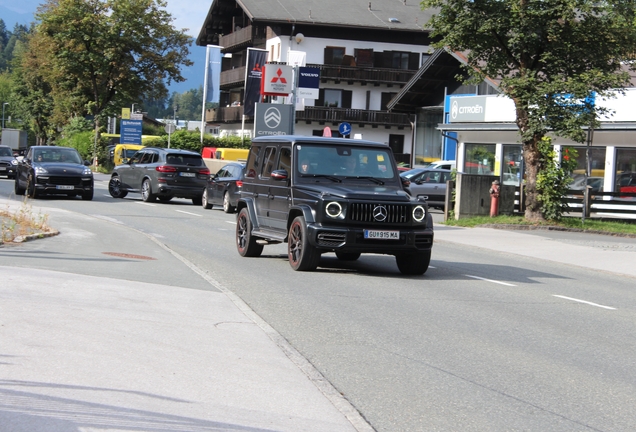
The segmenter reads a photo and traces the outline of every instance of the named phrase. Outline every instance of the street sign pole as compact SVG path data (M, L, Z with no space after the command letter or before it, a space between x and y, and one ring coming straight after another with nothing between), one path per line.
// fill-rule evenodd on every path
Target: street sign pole
M293 69L294 77L294 81L292 89L292 110L291 127L292 135L295 134L296 107L296 100L297 90L299 79L299 66L294 64Z
M175 124L168 121L165 126L165 130L168 134L168 148L172 147L171 146L171 134L175 131L176 127Z

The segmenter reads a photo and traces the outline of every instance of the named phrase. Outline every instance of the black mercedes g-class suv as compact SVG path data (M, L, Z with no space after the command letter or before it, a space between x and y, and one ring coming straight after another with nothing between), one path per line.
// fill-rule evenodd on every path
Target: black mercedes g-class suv
M425 200L413 198L405 191L389 145L369 141L291 135L262 137L253 140L247 163L243 187L237 209L236 243L239 254L245 257L258 257L262 252L264 245L287 242L289 262L292 268L299 271L314 270L318 265L321 253L334 252L339 259L349 261L358 259L362 253L376 253L394 255L399 269L403 274L418 275L425 273L429 265L433 241L433 223Z

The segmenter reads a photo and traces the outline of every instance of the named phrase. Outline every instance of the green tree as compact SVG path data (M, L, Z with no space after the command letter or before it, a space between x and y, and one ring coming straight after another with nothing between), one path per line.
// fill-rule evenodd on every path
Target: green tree
M49 0L38 9L36 16L40 23L35 31L50 41L49 50L51 71L46 76L51 87L55 103L56 115L68 118L74 115L94 115L95 121L96 141L99 135L101 116L115 114L130 101L166 96L166 83L185 81L180 72L181 65L189 66L193 63L188 58L191 39L183 30L177 30L172 24L172 17L165 9L166 3L162 0Z
M542 220L540 193L537 188L537 177L541 162L539 146L543 137L552 132L580 143L585 141L585 127L596 124L596 118L605 113L587 97L594 92L597 96L611 96L629 84L629 74L623 61L632 59L636 51L635 0L601 1L585 0L422 0L422 8L438 8L429 23L437 46L464 53L467 59L467 70L474 82L488 77L500 80L500 90L514 101L526 168L526 193L527 205L525 217L530 220Z

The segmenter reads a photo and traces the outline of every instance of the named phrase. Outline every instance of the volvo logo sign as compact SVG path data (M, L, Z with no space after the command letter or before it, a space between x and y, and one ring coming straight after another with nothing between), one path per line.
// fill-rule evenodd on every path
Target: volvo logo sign
M387 211L386 207L382 205L377 205L373 210L373 217L375 221L380 222L384 222L386 219L388 214Z
M281 113L277 108L271 107L265 111L264 118L265 124L268 128L273 129L277 128L280 124L281 120Z

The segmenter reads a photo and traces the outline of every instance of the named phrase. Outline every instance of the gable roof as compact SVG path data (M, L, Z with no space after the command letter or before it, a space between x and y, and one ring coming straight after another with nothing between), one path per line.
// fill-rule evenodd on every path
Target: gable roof
M286 24L335 27L339 27L428 33L429 29L425 27L432 15L437 9L422 10L419 0L213 0L197 39L197 44L204 45L205 35L214 29L219 21L236 14L236 9L241 8L243 13L253 21L270 24Z

